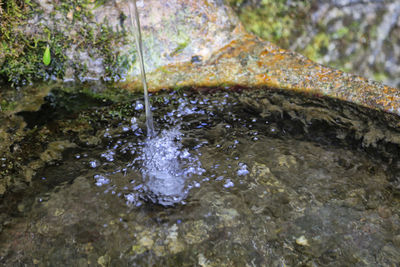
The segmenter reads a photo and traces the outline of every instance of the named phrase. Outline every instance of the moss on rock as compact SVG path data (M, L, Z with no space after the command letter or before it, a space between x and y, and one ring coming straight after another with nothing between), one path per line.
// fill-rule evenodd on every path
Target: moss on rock
M9 83L14 86L18 86L28 84L34 81L63 79L67 73L78 78L84 77L89 69L88 64L101 64L101 77L106 80L115 78L117 74L129 68L127 61L120 57L114 49L116 43L124 43L125 30L116 31L110 27L106 21L96 22L92 11L107 1L83 0L75 0L71 1L61 0L57 3L49 3L43 0L11 0L9 1L0 1L0 51L0 82ZM48 45L51 53L51 63L47 67L43 62L43 53Z
M311 6L309 1L266 0L249 1L243 0L226 0L237 12L246 29L247 30L261 37L266 40L270 41L283 47L288 48L293 37L301 33L302 28L300 28L298 22L304 19Z
M247 30L266 40L273 42L283 48L293 50L302 54L314 61L335 68L360 75L386 83L391 86L400 86L399 76L400 72L399 28L400 7L395 0L381 1L339 1L329 0L325 1L309 0L300 1L282 0L225 0L225 2L233 7Z

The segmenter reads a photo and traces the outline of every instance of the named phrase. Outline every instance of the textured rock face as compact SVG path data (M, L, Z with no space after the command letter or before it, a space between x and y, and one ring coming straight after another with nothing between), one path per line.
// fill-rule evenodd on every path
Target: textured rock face
M332 0L321 1L317 0L293 1L255 0L226 0L236 11L247 30L284 48L298 52L321 64L325 64L342 70L383 82L394 87L399 87L400 61L399 39L400 23L400 6L397 0L375 1Z
M286 89L332 97L370 107L380 109L399 114L400 105L398 91L392 88L316 64L300 55L280 48L246 33L236 19L232 17L231 11L217 1L196 4L184 1L171 2L179 7L179 14L171 4L162 6L156 1L150 1L139 7L145 36L146 60L148 64L150 88L155 89L188 86L219 86L223 85L252 87L257 86L267 86L273 88ZM191 40L179 55L170 52L174 46L170 39L162 47L170 47L169 51L159 53L154 49L158 46L149 46L149 38L160 40L157 36L164 35L163 31L172 32L168 27L171 17L176 28L186 27L185 32L192 32ZM160 27L160 15L153 12L155 6L159 9L165 8L163 25L165 27ZM138 86L135 79L127 79L130 81L124 85L129 88L134 88ZM175 19L180 17L186 17L184 21ZM198 23L198 18L203 18L203 23ZM169 35L179 34L179 30ZM186 26L179 26L183 21ZM178 42L175 47L180 47Z
M60 76L64 81L81 81L102 79L108 81L120 81L138 75L139 69L136 59L136 50L130 17L129 8L133 1L125 0L107 0L101 6L90 0L84 5L72 0L70 7L62 0L61 7L54 2L43 0L37 0L37 10L42 13L31 16L29 23L36 25L45 25L27 29L27 35L32 36L42 34L48 30L53 34L57 33L61 36L59 41L65 43L63 51L63 64L64 75ZM179 0L171 1L150 0L146 1L137 1L142 29L142 33L146 67L148 71L152 71L160 67L193 60L198 61L207 59L217 50L239 36L236 27L240 27L238 19L229 7L225 6L222 1L183 1Z
M233 11L220 0L202 1L178 0L171 1L149 0L137 2L142 26L143 44L150 89L154 91L164 88L189 87L211 87L226 86L265 87L291 90L336 98L369 107L400 114L400 98L398 90L359 77L321 66L296 53L282 49L268 42L246 33ZM64 69L63 81L110 80L129 90L140 90L141 85L138 76L139 69L137 65L133 34L129 16L129 1L111 0L99 5L92 1L86 1L84 5L74 1L69 7L62 1L62 9L53 2L42 0L37 2L42 13L33 17L31 21L63 36L70 39L64 47L64 56L61 64ZM34 26L27 34L35 35Z
M303 93L309 93L314 95L331 97L368 107L384 110L400 115L400 97L398 89L392 88L373 81L322 66L298 54L278 47L269 43L247 35L240 40L235 40L216 53L208 61L199 64L187 63L172 65L168 66L168 79L164 79L165 75L160 72L150 73L149 78L151 86L155 89L163 87L186 86L200 86L209 87L225 85L230 86L259 87L266 86L270 88L291 90ZM184 72L185 77L181 78Z

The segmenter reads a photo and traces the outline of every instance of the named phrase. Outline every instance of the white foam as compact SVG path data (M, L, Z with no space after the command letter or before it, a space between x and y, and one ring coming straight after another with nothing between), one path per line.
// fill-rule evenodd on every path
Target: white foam
M183 149L180 140L182 135L177 127L172 129L163 131L160 135L148 139L143 149L143 164L142 173L144 178L147 191L157 199L156 202L165 205L170 205L179 202L185 198L187 194L185 183L188 177L195 174L200 175L205 171L201 166L197 158L191 155L187 149Z

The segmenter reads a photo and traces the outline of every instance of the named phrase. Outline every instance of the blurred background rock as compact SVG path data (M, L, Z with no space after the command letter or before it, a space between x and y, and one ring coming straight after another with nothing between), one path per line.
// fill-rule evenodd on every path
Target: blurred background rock
M264 39L272 42L284 48L294 50L319 63L382 82L391 86L400 88L400 0L305 0L301 1L289 0L225 0L238 14L246 29Z

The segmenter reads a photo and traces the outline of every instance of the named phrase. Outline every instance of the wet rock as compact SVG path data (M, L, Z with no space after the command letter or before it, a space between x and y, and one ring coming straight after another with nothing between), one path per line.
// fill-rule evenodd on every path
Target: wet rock
M279 163L279 166L284 166L288 168L291 168L293 165L295 168L296 163L296 159L292 156L291 155L285 156L287 155L283 155L278 158Z
M382 262L390 262L390 261L386 259L390 259L400 262L400 253L398 249L392 246L386 245L385 245L377 256L378 260ZM388 263L387 263L388 265L390 264Z
M85 145L90 147L95 146L101 143L101 139L99 137L90 135L80 135L79 137L79 141Z
M222 209L218 211L217 215L221 221L224 227L231 227L237 225L239 222L240 221L236 219L239 217L239 213L234 209L231 208L227 209Z
M0 195L3 195L4 194L6 190L6 186L2 183L4 183L4 181L1 181L0 184Z
M207 226L204 221L195 221L184 225L188 228L187 232L188 231L184 236L184 240L189 244L196 244L202 242L207 239L209 238L208 230L209 232L209 230Z
M199 253L198 256L198 264L202 267L207 267L211 266L209 260L208 261L206 257L205 259L205 256L201 253Z
M393 243L398 247L400 247L400 235L397 235L393 237Z
M168 242L168 249L170 253L175 254L176 254L185 250L185 246L184 243L178 240L174 239L169 239Z
M31 183L32 178L36 173L32 168L26 167L25 167L23 172L25 179L25 181L29 183L30 181Z
M391 217L392 213L389 207L379 206L377 210L378 213L380 217L387 219L387 218Z
M397 89L320 65L298 54L281 48L247 33L231 9L220 1L194 1L182 0L171 2L153 0L137 2L142 24L146 66L151 92L166 88L187 87L208 87L227 86L266 87L307 93L311 95L326 96L393 113L400 114L400 98ZM115 80L119 86L132 90L141 89L141 83L138 77L139 70L133 46L133 36L128 16L128 1L107 1L102 5L89 4L85 7L79 6L80 11L76 10L83 19L69 20L71 10L58 10L53 3L48 2L42 7L46 12L41 16L34 17L29 25L43 25L68 37L74 32L86 32L108 42L104 47L97 47L92 40L83 40L72 44L65 52L66 58L62 66L66 67L64 80ZM36 35L34 26L27 34ZM110 31L109 35L103 36L102 32ZM107 23L109 28L98 26ZM77 47L83 42L87 47ZM92 30L87 30L85 25Z
M103 267L108 266L109 266L110 258L108 255L104 255L104 256L99 257L97 261L98 264Z
M68 258L70 265L85 265L79 258L85 258L88 265L143 266L150 262L162 266L173 266L184 260L189 265L218 266L295 266L299 264L314 266L355 264L362 261L370 265L381 265L385 262L392 263L397 260L395 240L391 237L398 233L398 204L387 188L389 174L386 161L378 162L379 158L371 158L360 151L338 146L322 146L313 139L293 140L288 130L285 137L273 138L262 134L266 128L265 121L252 112L244 112L242 116L217 115L205 122L222 120L220 116L241 120L231 122L231 128L227 128L223 137L239 151L238 157L232 160L228 145L222 149L199 138L204 146L198 149L199 159L207 170L203 177L194 176L190 183L194 185L184 203L167 208L149 203L126 203L126 195L141 189L142 177L133 170L142 166L141 161L133 168L130 152L137 152L145 135L136 137L120 128L121 119L106 116L113 106L84 112L91 115L91 129L110 129L101 133L102 144L93 148L82 145L75 154L65 155L62 165L45 168L47 180L34 179L35 189L45 188L35 196L33 205L23 203L26 216L17 218L12 224L3 228L5 253L12 256L4 259L8 265L18 262L30 264L32 258L58 266ZM280 99L290 98L282 110L285 117L286 109L299 112L301 107L324 106L319 102L307 102L302 105L295 99L285 96L268 97L271 103ZM369 200L378 201L378 207L391 210L391 214L379 213L377 209L361 209ZM228 93L234 96L225 104L218 103L218 108L227 104L225 111L234 112L236 108L243 112L243 106L228 106L240 94ZM111 183L100 186L96 184L96 175L107 176ZM256 94L254 100L268 95L266 91L241 92L241 95ZM182 132L195 139L200 131L181 128ZM258 141L253 141L247 133L256 130L260 132ZM114 161L108 161L102 154L109 151L115 152ZM75 120L62 120L64 124L52 122L69 128ZM88 162L96 160L101 168L88 168ZM354 205L345 205L338 200L355 199ZM214 111L212 105L205 103L202 108ZM69 132L71 141L79 138L77 134ZM56 187L46 188L48 181L53 181ZM55 140L67 140L61 128L57 133L65 138ZM19 221L26 227L21 230L15 225ZM156 111L164 114L159 104L154 106ZM224 187L229 178L234 186ZM24 251L23 255L14 255L12 251ZM61 176L69 176L68 180L56 180ZM211 96L195 94L202 99ZM161 115L156 122L165 122ZM285 120L278 116L278 123ZM294 116L288 119L292 124ZM61 252L54 251L62 247Z
M40 159L44 162L48 163L54 161L61 160L63 151L68 148L72 148L76 147L76 144L72 143L69 141L57 141L50 143L45 151L40 155Z
M308 240L304 237L306 236L301 236L297 238L296 239L296 244L300 245L301 246L309 246Z
M252 170L251 171L251 176L254 177L255 181L266 186L265 190L270 193L282 193L286 191L286 186L271 172L270 168L263 164L256 162L253 166ZM281 164L282 162L283 156L279 158L279 165L282 166Z
M154 236L155 235L147 231L144 231L139 234L138 240L136 244L132 246L132 253L135 254L141 254L148 250L152 249L154 244L154 239L153 241Z

